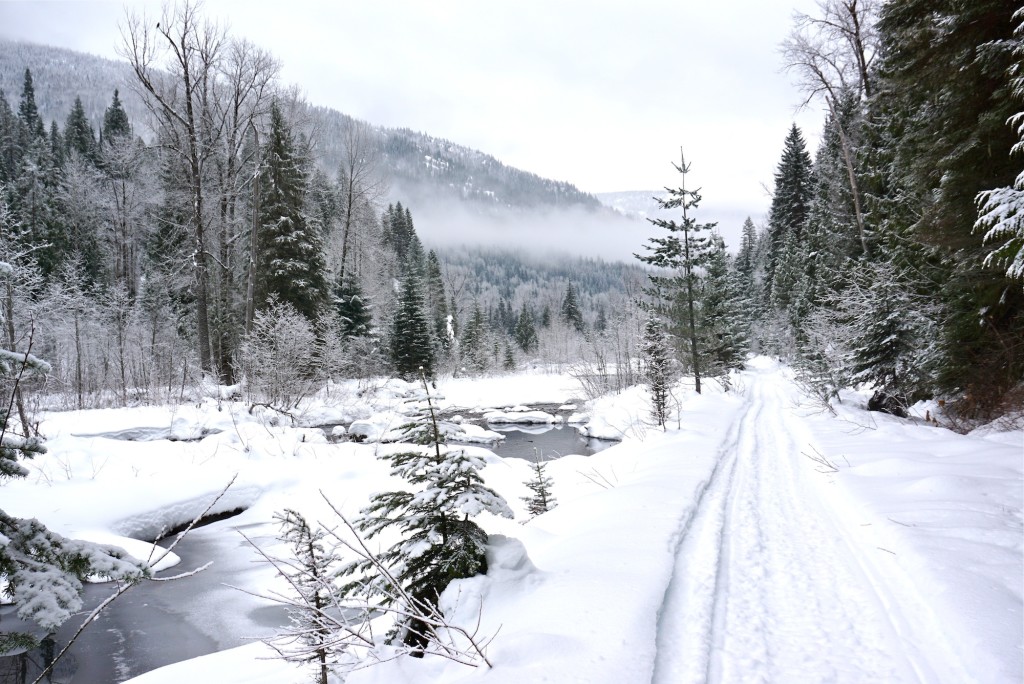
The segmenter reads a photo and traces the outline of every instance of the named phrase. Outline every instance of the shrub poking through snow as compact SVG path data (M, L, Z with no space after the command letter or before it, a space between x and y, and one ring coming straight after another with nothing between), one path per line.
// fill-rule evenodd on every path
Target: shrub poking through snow
M470 518L485 511L508 518L514 517L506 501L498 494L484 485L480 473L485 461L460 449L449 449L438 426L425 375L421 375L427 408L411 421L410 431L419 447L386 456L392 467L392 475L404 478L410 489L375 494L354 525L369 540L394 527L402 534L401 539L378 557L391 571L383 577L370 559L357 560L342 571L354 578L341 589L346 593L367 592L380 598L384 605L405 619L399 619L389 639L400 639L413 655L420 657L440 638L435 625L419 616L437 612L439 596L451 581L487 573L485 549L488 535ZM387 586L390 577L401 584L401 593ZM395 600L412 601L411 606L393 606Z
M291 546L293 558L288 561L277 560L275 566L286 578L299 600L288 602L291 626L267 641L287 662L312 663L317 667L315 681L319 684L328 684L328 675L346 649L345 641L337 638L338 617L332 614L338 606L335 586L333 580L340 559L334 551L334 545L322 528L312 529L302 514L288 508L282 513L274 515L281 528L280 539Z
M527 510L531 516L538 516L554 508L557 504L556 500L551 491L553 484L552 478L545 473L546 462L537 461L531 465L535 476L525 485L533 492L532 496L522 498L527 504Z

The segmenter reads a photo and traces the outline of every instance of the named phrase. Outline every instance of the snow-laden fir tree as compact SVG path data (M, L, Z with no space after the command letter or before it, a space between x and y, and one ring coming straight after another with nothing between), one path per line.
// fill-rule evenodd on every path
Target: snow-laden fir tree
M552 478L545 472L546 462L539 460L530 464L533 474L532 479L526 483L527 488L532 492L531 496L521 498L527 505L527 511L532 516L538 516L554 508L558 504L551 490L554 484Z
M640 349L643 363L643 376L651 396L652 416L658 425L664 429L667 420L669 392L672 379L672 360L670 344L662 322L657 313L651 309L646 320Z
M131 135L131 127L127 113L124 109L119 97L119 92L115 88L111 104L105 109L102 130L102 139L105 144L109 144L113 143L115 139L125 137Z
M340 561L322 528L312 529L302 514L287 508L283 513L275 514L274 519L282 526L279 539L289 544L293 557L287 561L274 561L275 566L284 574L297 597L287 612L292 625L266 641L288 662L311 663L316 667L316 684L328 684L328 676L344 651L343 641L336 638L335 632L339 617L330 614L337 604L334 580Z
M372 317L370 305L365 296L357 276L350 272L341 277L341 281L336 281L332 291L332 302L341 327L341 333L345 338L366 336L371 333Z
M431 249L428 253L426 259L426 302L428 311L431 318L433 336L437 343L439 352L446 355L451 346L451 339L448 332L448 309L440 262L435 251Z
M395 592L387 590L386 580L373 572L373 565L367 561L351 563L341 574L353 577L341 590L348 594L368 594L369 601L380 600L399 613L413 616L398 622L391 637L404 643L413 655L422 655L436 635L429 624L415 617L436 610L440 595L452 581L487 573L486 549L487 535L471 518L484 512L508 518L514 517L506 501L483 483L480 473L486 463L480 457L447 445L438 425L425 375L421 375L426 410L413 416L408 426L410 439L418 446L382 456L390 462L392 476L404 479L409 488L375 494L354 525L369 540L392 528L401 534L401 538L379 556L416 605L410 606L391 606L389 602L396 600Z
M488 336L483 313L478 302L474 301L473 309L463 328L459 342L459 364L465 370L472 373L483 372L489 368L490 362L487 352L488 342Z
M534 320L533 314L524 300L514 330L514 338L516 343L523 352L528 354L536 351L539 345L539 340Z
M76 97L75 102L65 124L63 139L65 147L68 153L73 151L85 159L92 161L96 160L96 151L97 143L93 129L86 116L80 97Z
M898 272L893 264L885 262L875 263L868 262L863 264L843 295L839 307L847 328L846 338L851 350L848 364L851 382L873 388L875 393L868 407L904 416L907 408L916 401L925 397L932 380L928 376L936 353L921 341L937 339L937 324L941 319L941 307L933 298L917 296L913 279Z
M749 299L742 288L742 275L735 269L726 249L725 241L717 233L711 240L711 250L702 282L701 315L701 325L708 362L709 372L720 374L742 367L749 344Z

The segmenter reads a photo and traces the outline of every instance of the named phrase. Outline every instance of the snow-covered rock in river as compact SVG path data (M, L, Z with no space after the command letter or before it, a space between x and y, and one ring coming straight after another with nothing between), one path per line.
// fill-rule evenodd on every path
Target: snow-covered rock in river
M354 421L347 430L349 437L355 442L392 442L401 441L407 433L405 426L409 423L409 417L395 412L377 413L366 419Z
M458 429L446 434L447 438L451 441L467 444L485 444L492 445L506 438L501 434L470 423L458 424L448 423Z
M492 411L484 413L483 417L489 424L553 424L561 422L563 418L541 411L535 410L531 410L525 407L518 407L508 411Z

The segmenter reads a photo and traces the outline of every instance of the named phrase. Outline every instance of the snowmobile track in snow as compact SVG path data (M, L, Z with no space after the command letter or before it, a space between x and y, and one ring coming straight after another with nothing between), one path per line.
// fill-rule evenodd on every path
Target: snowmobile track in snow
M755 372L748 374L747 400L722 442L715 468L686 519L681 522L676 544L675 566L658 615L653 684L722 682L914 682L939 680L904 633L908 622L890 592L874 580L812 487L808 486L801 451L806 449L798 419L789 414L791 399L773 379Z

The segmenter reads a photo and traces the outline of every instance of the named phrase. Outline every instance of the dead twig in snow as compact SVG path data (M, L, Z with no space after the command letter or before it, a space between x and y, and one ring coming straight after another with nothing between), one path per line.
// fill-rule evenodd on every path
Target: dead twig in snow
M819 465L815 468L817 472L825 474L831 473L835 473L839 471L838 467L820 452L812 446L811 449L814 453L814 456L805 452L800 453Z

